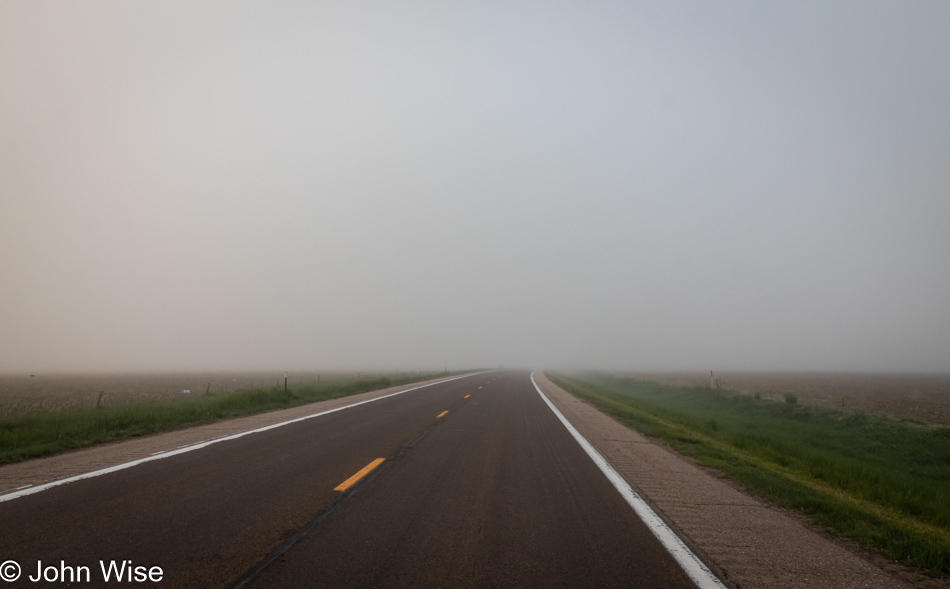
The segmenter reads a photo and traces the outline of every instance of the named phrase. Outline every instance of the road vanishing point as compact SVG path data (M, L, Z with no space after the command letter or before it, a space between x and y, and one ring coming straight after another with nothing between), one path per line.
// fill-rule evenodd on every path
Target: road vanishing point
M587 452L537 389L527 371L496 371L459 377L183 452L0 502L0 560L14 560L24 568L22 578L8 586L29 586L38 565L86 565L94 570L89 586L101 585L99 561L130 561L133 566L161 566L163 581L145 584L175 587L414 587L696 587L696 583Z

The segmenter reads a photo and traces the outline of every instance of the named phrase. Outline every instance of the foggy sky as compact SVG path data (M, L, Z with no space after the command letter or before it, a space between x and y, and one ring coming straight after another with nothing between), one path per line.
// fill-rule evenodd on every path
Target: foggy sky
M0 5L0 371L530 367L722 370L748 369L950 371L950 3L946 2L795 2L259 2L5 2Z

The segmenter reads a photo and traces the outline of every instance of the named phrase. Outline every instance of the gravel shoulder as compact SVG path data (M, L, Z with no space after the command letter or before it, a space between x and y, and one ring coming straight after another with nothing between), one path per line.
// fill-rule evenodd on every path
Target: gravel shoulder
M904 588L918 586L940 586L930 583L935 580L905 572L884 570L871 555L861 554L813 529L799 518L749 495L687 460L667 447L640 434L559 388L539 372L534 375L538 385L563 414L618 471L710 566L738 588Z

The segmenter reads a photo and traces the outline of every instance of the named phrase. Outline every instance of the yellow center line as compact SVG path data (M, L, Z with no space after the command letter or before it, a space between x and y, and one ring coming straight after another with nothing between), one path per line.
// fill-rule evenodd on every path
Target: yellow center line
M384 462L385 458L377 458L355 474L342 483L333 490L338 491L344 491L355 484L378 466Z
M446 414L448 413L448 411L444 411L438 415L437 418L441 418L442 417Z
M462 398L466 399L470 397L472 395L468 394L470 395L466 395Z
M479 386L478 389L482 389L482 386Z

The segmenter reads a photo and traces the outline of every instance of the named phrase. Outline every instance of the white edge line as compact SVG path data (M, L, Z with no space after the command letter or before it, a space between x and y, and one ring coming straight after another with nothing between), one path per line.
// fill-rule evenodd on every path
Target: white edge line
M722 583L683 542L633 489L603 456L584 438L543 393L534 378L534 371L530 377L535 388L545 402L593 461L607 477L650 530L677 562L694 583L701 589L726 589Z
M475 375L480 373L473 373L449 378L396 392L344 406L313 414L210 440L201 442L128 462L50 482L27 489L15 491L4 495L0 495L0 503L40 492L58 486L81 480L99 476L126 469L144 463L162 459L200 449L217 443L235 439L251 434L262 432L350 408L431 386Z

